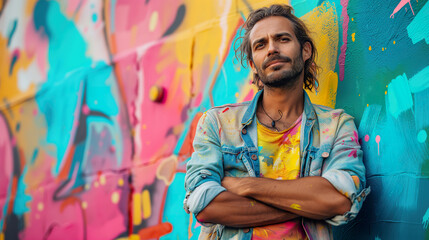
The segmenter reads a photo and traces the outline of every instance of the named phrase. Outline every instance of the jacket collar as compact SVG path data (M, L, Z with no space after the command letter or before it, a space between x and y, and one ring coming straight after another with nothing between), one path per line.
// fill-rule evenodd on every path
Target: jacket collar
M263 89L259 91L258 91L256 95L254 97L249 106L242 119L242 125L249 125L253 120L255 116L256 111L259 99L262 95L263 93ZM316 116L313 106L308 95L304 89L304 113L306 117L307 120L314 120Z

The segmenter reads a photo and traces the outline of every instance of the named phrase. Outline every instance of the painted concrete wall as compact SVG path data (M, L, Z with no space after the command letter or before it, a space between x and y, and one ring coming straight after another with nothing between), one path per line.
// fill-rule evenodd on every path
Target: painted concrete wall
M250 10L276 2L289 3L296 9L296 14L307 22L313 32L319 52L318 61L322 68L319 91L310 95L314 102L344 109L356 117L372 192L357 220L335 231L338 239L429 239L429 138L429 3L425 0L348 1L344 0L323 1L303 0L280 1L244 0L104 0L0 0L0 239L196 239L200 229L199 224L182 210L185 165L191 154L194 128L201 113L215 105L250 100L257 90L250 84L251 73L234 59L233 42L240 35L237 30ZM161 102L150 101L152 86L161 86L166 90Z

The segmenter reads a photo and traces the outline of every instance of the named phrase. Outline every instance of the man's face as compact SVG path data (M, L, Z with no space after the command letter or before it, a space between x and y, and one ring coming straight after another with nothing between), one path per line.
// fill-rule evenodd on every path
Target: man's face
M257 74L264 85L269 87L278 88L289 88L295 85L303 73L304 61L308 59L311 52L311 46L309 53L307 44L302 48L295 35L292 22L288 19L280 16L273 16L263 19L256 23L249 36L252 52L252 61L249 62L253 72Z

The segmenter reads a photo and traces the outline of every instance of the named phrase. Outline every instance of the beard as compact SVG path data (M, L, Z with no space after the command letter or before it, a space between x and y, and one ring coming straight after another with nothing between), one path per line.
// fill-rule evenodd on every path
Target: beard
M293 59L293 62L289 57L280 55L275 55L267 59L262 65L262 69L266 69L269 63L275 60L280 60L284 62L291 62L292 64L290 69L281 70L282 66L276 66L272 67L273 71L270 75L266 75L264 71L257 67L256 68L259 77L264 86L275 88L284 88L289 89L294 87L299 79L299 77L303 71L304 67L304 63L301 52L300 55Z

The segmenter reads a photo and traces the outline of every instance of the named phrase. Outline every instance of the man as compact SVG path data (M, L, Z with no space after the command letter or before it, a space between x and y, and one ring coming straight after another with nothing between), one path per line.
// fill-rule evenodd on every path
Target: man
M197 127L192 158L188 163L185 184L187 195L184 203L185 209L193 213L202 225L200 239L332 239L331 225L345 224L356 216L370 190L365 187L365 170L362 160L362 154L353 118L340 110L333 110L329 108L312 104L302 87L311 90L316 84L316 74L317 66L314 62L316 49L303 22L291 13L292 8L285 5L274 5L270 7L258 9L250 14L244 26L245 34L238 52L242 61L247 61L254 74L254 81L261 89L251 102L243 103L212 108L202 116Z

